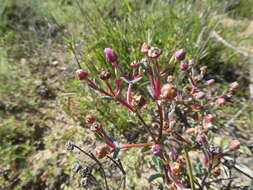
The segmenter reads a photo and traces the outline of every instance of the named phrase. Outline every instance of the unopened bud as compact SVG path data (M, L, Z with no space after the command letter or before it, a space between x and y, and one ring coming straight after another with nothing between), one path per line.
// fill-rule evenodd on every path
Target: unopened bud
M174 175L178 176L182 174L182 165L181 164L177 162L173 162L171 165L171 170Z
M205 66L202 66L200 69L201 73L206 73L207 72L207 68L209 67Z
M160 124L156 122L154 122L151 124L152 128L157 129L159 128Z
M205 143L205 139L202 135L198 134L196 137L196 141L200 144L203 145Z
M201 91L194 94L194 95L196 99L201 99L205 97L205 93Z
M181 49L177 51L176 51L174 55L176 58L176 59L180 60L184 60L186 53L184 50L185 49Z
M103 80L108 80L111 76L111 72L107 71L101 71L100 74L100 79Z
M96 121L96 116L93 114L88 114L85 118L85 122L86 124L90 124L94 123L95 119Z
M184 86L183 88L183 92L187 94L191 94L192 88L189 86Z
M210 160L208 156L206 155L204 155L203 160L203 164L206 168L207 167Z
M220 106L223 106L224 105L226 101L225 98L220 97L216 100L216 104Z
M141 52L145 54L148 53L149 48L150 50L150 45L146 42L145 41L142 45L141 50Z
M156 155L163 153L162 152L162 147L158 144L154 144L156 145L152 145L151 150L152 153Z
M212 116L214 115L209 114L207 115L206 115L204 119L204 123L211 123L212 122L214 117Z
M76 72L76 75L79 80L86 80L89 73L86 71L82 69L78 69Z
M188 61L188 65L191 67L195 65L195 61L192 59Z
M171 126L170 125L168 121L164 121L163 123L163 127L166 129L167 129Z
M233 90L234 90L238 88L239 88L239 83L238 82L234 82L230 84L230 88Z
M240 142L237 140L232 140L231 142L230 140L229 146L229 150L235 150L240 148Z
M174 80L173 76L169 75L167 78L167 82L170 83Z
M99 122L95 122L91 125L90 130L93 132L98 132L101 128L102 127L100 123Z
M112 63L116 62L118 58L117 54L111 49L109 48L105 48L104 51L107 61L111 62Z
M180 64L180 68L182 71L186 71L189 67L188 63L187 62L183 62Z
M178 154L176 150L175 149L173 150L168 153L169 157L173 158L171 159L174 160L177 158Z
M162 87L161 92L161 98L166 100L170 100L176 97L177 93L177 91L173 84L167 83L169 84L166 84Z
M140 94L136 94L135 96L134 94L133 101L133 105L139 108L143 108L141 107L145 106L146 102L146 100L144 96Z
M157 58L162 54L162 50L156 47L151 47L148 51L148 57L153 58Z
M211 170L212 175L215 177L217 177L221 175L221 168L218 166L215 167L215 168Z
M196 129L194 128L189 128L185 131L188 135L192 135L192 134L196 133Z
M206 85L210 86L211 85L215 83L215 80L213 79L209 79L211 80L206 81Z
M96 149L96 154L97 158L101 159L105 157L109 152L109 148L106 146L101 146L97 148Z

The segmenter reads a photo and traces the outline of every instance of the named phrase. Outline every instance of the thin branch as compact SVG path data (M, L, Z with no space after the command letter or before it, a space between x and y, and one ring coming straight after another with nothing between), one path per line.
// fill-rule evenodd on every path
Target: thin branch
M83 150L79 147L76 145L73 146L90 158L96 162L100 167L100 170L103 172L101 172L104 178L105 182L106 190L109 190L107 180L104 169L102 166L101 162L90 152L91 153L87 153L87 152Z
M195 190L194 178L192 170L191 162L189 157L188 150L186 148L184 149L185 155L186 163L188 171L189 178L191 187L192 190Z
M229 127L233 122L234 124L234 122L245 110L248 106L247 104L243 104L245 105L233 116L230 120L226 122L224 126L227 127Z
M151 136L154 142L157 143L158 143L154 135L150 129L147 125L146 123L141 116L137 110L136 115L142 123L147 131Z
M120 164L112 158L111 157L107 155L107 158L109 158L121 171L123 175L126 175L126 173L123 168L121 164Z
M250 57L250 54L244 50L241 49L234 46L228 42L223 38L214 30L213 30L210 35L215 38L226 46L230 48L231 49L232 49L238 53L239 53L246 57Z
M77 56L76 52L72 43L70 45L70 49L73 54L79 69L81 69L82 68Z

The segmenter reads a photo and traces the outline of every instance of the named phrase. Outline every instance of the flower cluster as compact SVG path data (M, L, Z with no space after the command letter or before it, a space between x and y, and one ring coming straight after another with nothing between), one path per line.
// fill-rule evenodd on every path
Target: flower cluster
M116 52L109 48L104 49L106 60L111 63L114 70L114 74L106 70L102 70L99 75L100 80L105 83L106 89L99 86L90 77L88 71L80 69L76 71L77 78L85 83L100 94L117 102L130 111L137 118L151 138L150 142L135 144L120 144L115 138L108 135L94 115L89 115L85 118L86 124L90 126L90 131L94 133L104 142L104 146L101 146L96 149L96 158L101 159L112 154L115 159L121 150L125 149L143 147L148 147L156 160L157 158L160 167L158 176L162 180L158 180L161 186L166 189L182 189L187 188L196 189L195 185L202 189L209 185L208 178L215 178L219 176L220 170L221 158L240 148L240 142L236 140L232 140L226 147L221 147L213 143L208 132L214 129L216 116L211 110L221 109L231 101L234 91L239 88L239 83L233 82L226 90L215 88L215 79L205 79L205 75L208 71L208 66L199 66L194 59L189 59L184 49L177 50L169 59L167 63L159 64L159 58L163 52L160 48L151 45L146 42L140 48L143 58L130 63L131 70L128 75L120 73L120 61ZM204 172L202 176L196 176L193 171L193 164L190 159L189 152L195 152L202 153L203 162L201 167ZM157 125L148 124L141 115L145 113L145 109L153 113L153 120ZM135 85L141 84L148 84L146 87L146 94L133 90ZM68 144L68 150L72 149L72 144ZM170 142L173 142L167 138L173 139L176 145ZM127 89L123 89L127 84ZM123 81L126 85L122 85ZM148 102L152 102L149 106Z

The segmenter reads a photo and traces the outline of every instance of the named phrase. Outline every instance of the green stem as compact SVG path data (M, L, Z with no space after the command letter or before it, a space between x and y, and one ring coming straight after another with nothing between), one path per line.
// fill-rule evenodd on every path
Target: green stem
M192 169L191 164L188 152L189 151L185 148L184 147L185 155L186 163L188 171L189 178L191 187L192 190L195 190L195 184L194 183Z

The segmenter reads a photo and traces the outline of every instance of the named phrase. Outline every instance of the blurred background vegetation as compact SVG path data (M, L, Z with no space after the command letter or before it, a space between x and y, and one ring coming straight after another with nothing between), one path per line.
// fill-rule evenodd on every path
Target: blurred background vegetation
M217 87L224 87L236 80L242 85L234 103L221 114L221 123L225 123L246 104L244 111L233 123L230 127L234 138L239 138L242 143L249 148L249 157L251 153L253 141L252 134L253 114L252 105L248 104L249 90L249 62L242 56L235 51L228 48L211 36L213 29L230 43L237 47L252 53L253 41L253 0L247 0L147 0L48 0L0 0L0 152L0 189L77 189L78 183L70 172L70 165L77 158L65 152L64 145L67 140L72 140L89 149L94 148L93 138L86 131L84 121L84 117L91 112L97 114L106 129L124 141L141 141L142 138L135 126L134 118L125 109L115 108L116 104L96 96L76 80L74 75L77 65L70 48L74 48L76 55L83 67L90 70L92 76L96 76L102 68L113 69L105 60L103 49L109 47L118 52L122 67L129 68L129 64L134 60L142 58L139 49L143 41L148 41L164 50L161 62L165 65L168 58L176 49L185 48L188 57L196 59L199 66L207 65L209 69L207 78L214 78L217 82ZM138 181L142 177L140 171L131 170L132 163L140 163L141 158L135 158L136 150L129 153L125 165L129 166L130 174L127 185L131 189L143 189L146 184L140 185Z

